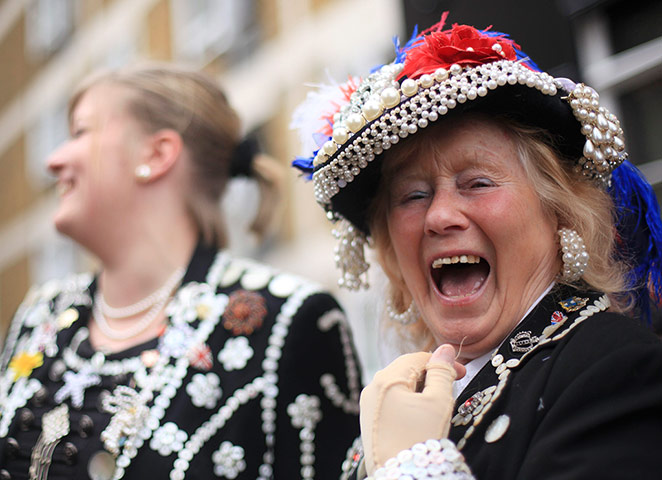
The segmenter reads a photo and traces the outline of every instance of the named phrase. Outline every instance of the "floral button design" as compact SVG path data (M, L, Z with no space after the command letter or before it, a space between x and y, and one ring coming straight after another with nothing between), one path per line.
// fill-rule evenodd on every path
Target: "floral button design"
M155 431L150 442L150 447L161 455L163 456L167 456L174 452L177 452L181 450L188 437L187 433L184 431L179 429L175 423L171 422L167 422Z
M292 425L297 428L313 428L321 420L322 414L320 408L320 401L318 397L313 395L300 394L296 398L294 402L287 406L287 411L291 418Z
M215 407L222 394L222 390L220 386L220 379L215 373L209 373L205 374L194 374L191 381L186 387L187 393L191 396L192 402L195 406L210 409Z
M265 298L259 294L255 292L243 290L236 290L229 297L228 304L223 316L223 326L234 335L249 335L262 326L264 318L267 313Z
M235 479L240 473L246 469L246 463L244 459L244 450L242 447L233 445L230 441L223 441L220 446L212 455L212 460L214 464L214 472L217 476L229 479Z
M210 285L204 283L190 282L181 288L166 309L166 314L172 318L175 318L182 322L192 322L198 318L203 319L216 317L220 316L227 300L225 295L216 295L214 291ZM195 305L195 309L190 307Z
M60 314L57 318L57 323L58 329L65 329L70 327L73 323L79 319L79 313L77 309L73 308L68 308Z
M42 365L43 365L43 352L38 352L33 354L25 352L20 352L12 358L9 364L9 368L13 373L13 381L15 381L22 377L29 377L34 369Z
M219 352L218 359L227 371L242 369L245 367L249 359L253 357L254 353L246 337L236 337L227 340L222 350Z
M187 356L191 365L195 368L205 371L209 371L213 364L213 360L210 347L204 343L196 343L190 347L187 353Z
M48 319L51 315L51 313L48 302L41 301L28 309L25 315L24 322L26 327L34 328L43 323L44 323L44 319Z
M180 357L185 355L189 348L195 333L194 329L187 324L178 324L174 325L171 325L166 331L164 335L159 338L159 350L161 353L171 357Z

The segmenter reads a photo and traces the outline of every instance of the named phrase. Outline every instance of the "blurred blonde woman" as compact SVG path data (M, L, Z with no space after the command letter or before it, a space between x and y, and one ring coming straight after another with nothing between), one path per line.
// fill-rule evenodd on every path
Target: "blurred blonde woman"
M334 298L310 282L247 259L235 258L225 250L227 233L220 214L220 199L232 175L250 176L257 181L265 201L253 229L261 231L270 214L263 208L274 204L274 167L249 144L240 140L240 120L215 82L203 74L165 64L97 74L84 81L72 96L69 109L70 139L50 156L47 167L57 178L59 205L54 217L55 227L98 258L100 267L96 274L73 275L32 289L16 314L3 352L0 391L0 478L90 478L94 479L191 478L334 478L346 451L346 444L357 432L359 373L344 315Z

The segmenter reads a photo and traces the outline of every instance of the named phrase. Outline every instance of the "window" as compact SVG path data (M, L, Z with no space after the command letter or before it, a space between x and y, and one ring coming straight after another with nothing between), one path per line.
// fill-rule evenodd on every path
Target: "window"
M63 45L72 32L74 24L74 0L31 0L26 9L26 26L25 30L26 40L26 50L29 58L38 61L49 56Z
M53 178L46 169L46 159L56 148L68 138L67 106L61 101L56 107L43 113L33 126L26 131L26 175L28 181L37 192L53 184Z
M222 55L226 56L229 62L234 62L240 59L254 48L257 40L257 23L255 19L256 5L254 0L172 0L171 5L173 22L174 48L176 58L199 63L206 63L215 58Z

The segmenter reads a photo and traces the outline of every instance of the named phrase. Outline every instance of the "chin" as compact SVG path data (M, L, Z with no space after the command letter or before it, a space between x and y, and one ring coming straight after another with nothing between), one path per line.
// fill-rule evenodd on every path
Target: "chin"
M53 225L56 230L61 234L73 239L73 240L77 240L76 230L76 222L73 221L70 216L66 215L62 212L57 212L53 218Z

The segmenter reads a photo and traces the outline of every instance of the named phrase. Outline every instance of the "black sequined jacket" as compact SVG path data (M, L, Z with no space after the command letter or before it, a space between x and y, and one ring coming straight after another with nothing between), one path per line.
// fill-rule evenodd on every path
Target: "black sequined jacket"
M274 270L264 265L198 246L180 286L167 308L168 324L159 338L127 350L106 355L91 348L86 327L96 282L89 274L49 283L30 292L18 311L8 333L0 370L0 479L46 478L141 479L288 479L336 478L348 444L358 433L359 370L346 319L334 298L306 280Z
M658 456L662 449L662 343L652 332L630 318L606 310L609 304L606 296L593 292L583 292L564 287L557 287L543 299L506 339L458 397L449 437L457 445L476 480L517 480L662 479ZM344 478L355 478L358 455L344 463Z

